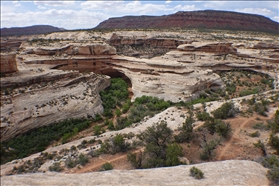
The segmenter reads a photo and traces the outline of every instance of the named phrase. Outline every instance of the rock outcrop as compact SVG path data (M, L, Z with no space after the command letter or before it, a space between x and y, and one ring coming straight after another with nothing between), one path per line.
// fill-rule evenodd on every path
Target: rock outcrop
M28 35L41 34L45 34L53 32L58 32L66 29L63 29L59 28L48 25L36 25L32 26L24 27L20 27L4 28L0 29L1 33L1 37L8 36L17 36Z
M219 43L221 42L215 43L202 43L198 42L196 45L196 43L190 44L180 45L178 48L178 50L192 52L203 52L207 53L222 54L233 54L237 52L237 49L233 47L232 48L232 43Z
M1 177L1 186L14 185L81 185L244 185L252 185L259 186L268 185L269 183L265 175L266 175L267 169L255 162L244 160L230 160L230 161L208 162L210 163L195 164L194 166L201 170L204 173L205 179L198 180L190 176L190 170L193 165L183 165L174 167L138 170L114 170L110 171L76 174L50 173L51 172L43 173L27 174L21 175L5 176Z
M16 58L16 54L1 54L0 57L0 73L12 73L17 71L18 69L17 70Z
M117 18L111 18L107 20L100 23L96 28L132 28L136 29L141 28L154 28L152 29L161 28L187 28L210 29L240 30L258 31L265 32L279 33L279 24L263 16L252 14L248 14L233 12L210 10L204 10L206 11L179 12L170 15L158 16L128 16Z
M110 46L107 44L99 44L85 45L85 46L78 44L80 45L70 45L60 48L53 48L47 47L49 48L35 48L33 51L32 49L27 52L27 53L31 54L42 55L60 55L64 54L69 55L114 55L116 54L116 50L115 48Z
M92 73L86 74L81 74L77 72L65 72L57 70L49 70L46 68L37 68L19 72L15 77L6 77L1 79L1 89L3 84L1 99L1 141L10 139L19 134L24 133L32 129L37 128L70 118L88 118L95 117L96 114L102 113L103 109L100 97L98 93L109 85L109 77L97 75Z

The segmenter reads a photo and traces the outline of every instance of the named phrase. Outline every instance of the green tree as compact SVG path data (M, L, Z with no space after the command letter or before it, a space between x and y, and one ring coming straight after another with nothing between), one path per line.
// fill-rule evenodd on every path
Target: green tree
M147 166L150 167L160 167L165 166L166 156L166 151L168 142L171 140L172 134L172 130L167 126L167 122L166 121L162 121L159 123L155 124L151 127L147 128L142 135L143 140L146 145L146 149L145 150L148 156L149 156Z
M279 155L279 137L274 135L275 134L271 134L269 139L269 143L271 147L273 147L277 152Z
M113 139L112 141L113 143L112 148L112 152L115 153L119 152L123 152L127 151L128 147L128 145L126 144L124 139L122 135L121 134L117 134Z
M174 136L176 142L179 143L187 142L189 143L191 139L192 139L194 135L193 130L193 122L194 124L193 114L190 110L189 112L189 116L188 116L183 124L182 128L180 128L180 133L178 135Z
M138 169L143 168L143 162L145 155L141 150L138 156L136 153L128 153L127 158L130 163L131 163L134 168Z
M232 117L234 117L238 111L235 107L233 102L227 102L225 103L219 108L212 112L212 113L214 117L214 118L219 119L226 119Z

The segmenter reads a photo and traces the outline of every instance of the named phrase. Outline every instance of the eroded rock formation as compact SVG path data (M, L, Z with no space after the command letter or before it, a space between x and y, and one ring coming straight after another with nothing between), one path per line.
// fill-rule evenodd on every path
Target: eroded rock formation
M16 54L1 54L0 57L0 73L12 73L17 71L16 57Z

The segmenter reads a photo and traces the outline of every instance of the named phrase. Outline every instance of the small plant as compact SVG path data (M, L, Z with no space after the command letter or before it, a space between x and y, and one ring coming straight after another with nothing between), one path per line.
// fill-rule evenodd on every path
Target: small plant
M248 135L251 137L259 137L260 135L261 134L257 131Z
M101 171L106 171L114 169L113 168L113 167L110 163L106 162L107 163L103 164L100 170Z
M193 166L190 170L190 176L194 177L196 179L200 179L204 178L204 173L199 169Z
M64 169L61 167L60 168L60 163L57 162L55 163L51 166L49 167L49 171L60 172Z

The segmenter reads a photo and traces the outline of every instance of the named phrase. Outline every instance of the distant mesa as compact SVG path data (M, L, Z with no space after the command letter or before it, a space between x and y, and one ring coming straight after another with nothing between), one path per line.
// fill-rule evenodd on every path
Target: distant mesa
M33 25L35 26L21 27L3 28L1 30L1 37L6 36L16 36L29 35L40 34L44 34L61 31L65 30L66 29L51 26L49 25Z
M236 30L253 31L268 32L275 33L279 33L279 23L275 22L268 18L260 15L224 11L206 10L204 11L191 11L185 12L181 11L174 14L159 16L128 16L113 18L111 18L100 23L96 28L121 29L151 28L155 29L160 28L186 28L209 29Z

